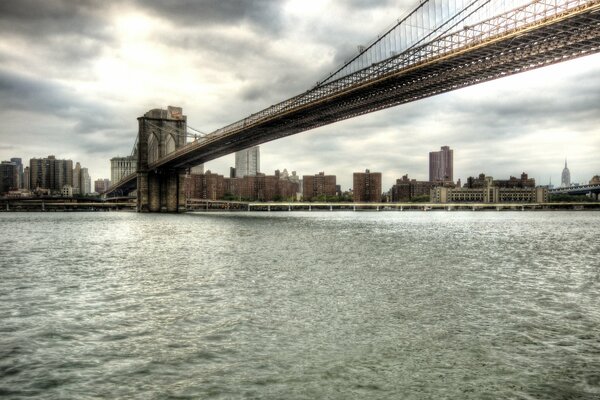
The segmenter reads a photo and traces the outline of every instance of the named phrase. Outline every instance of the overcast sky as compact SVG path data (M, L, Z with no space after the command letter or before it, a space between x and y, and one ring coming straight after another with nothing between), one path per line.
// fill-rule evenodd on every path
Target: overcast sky
M0 160L21 156L27 166L30 158L51 155L76 161L89 168L92 179L110 178L110 157L130 154L137 131L137 118L150 109L182 106L190 126L207 133L310 88L362 44L366 44L415 4L414 0L291 0L287 1L243 0L196 1L132 0L115 1L73 0L4 0L0 2ZM384 191L404 174L417 179L428 179L428 152L447 144L454 149L455 180L484 172L500 179L526 171L540 183L559 183L564 161L567 157L573 182L586 182L600 172L600 55L595 55L400 106L281 139L261 146L261 171L271 175L275 169L296 170L300 175L321 172L336 174L344 190L352 185L352 172L368 169L384 173ZM205 168L227 175L235 156L230 155L208 163Z

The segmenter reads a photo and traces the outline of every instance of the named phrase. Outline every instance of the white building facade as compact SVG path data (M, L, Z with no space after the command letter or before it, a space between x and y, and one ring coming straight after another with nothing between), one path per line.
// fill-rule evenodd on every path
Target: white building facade
M260 171L260 156L259 145L251 148L240 151L235 153L235 178L242 178L245 176L256 176Z
M111 178L110 180L112 184L119 182L122 178L133 173L137 171L137 161L134 156L128 156L126 157L115 157L110 160L111 164Z

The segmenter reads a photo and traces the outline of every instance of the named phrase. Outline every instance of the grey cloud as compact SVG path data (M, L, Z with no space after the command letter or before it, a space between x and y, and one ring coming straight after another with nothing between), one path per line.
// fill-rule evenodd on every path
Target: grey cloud
M235 37L208 30L192 30L173 31L169 36L154 35L153 41L166 44L169 48L183 48L204 57L209 57L211 63L218 63L225 66L238 66L241 60L251 65L254 58L258 59L265 56L264 51L268 46L260 39L251 39L244 37ZM201 62L206 62L205 58Z
M346 5L351 7L354 8L365 8L382 7L386 6L391 2L389 1L381 1L376 3L376 4L371 0L346 0Z
M41 79L35 80L18 74L0 70L0 103L4 109L23 110L31 110L41 112L55 112L65 108L66 105L70 103L69 98L73 95L58 85L50 83Z
M111 142L107 141L99 143L96 141L89 141L85 140L81 141L80 147L88 154L112 154L111 158L121 152L125 149L132 146L131 138L125 143ZM122 154L125 155L129 155L129 154L128 151L124 151L128 154Z
M575 127L579 130L588 130L595 129L600 123L600 115L590 107L591 103L572 97L560 102L537 102L533 99L514 100L514 104L507 104L500 102L496 104L488 102L476 104L468 104L469 110L455 108L448 111L453 114L450 118L457 133L457 138L466 139L464 135L474 136L480 139L486 138L517 137L528 131L545 129L549 130L561 125ZM598 98L595 104L600 104L600 98Z
M368 9L370 10L380 8L403 9L410 9L414 8L418 4L413 0L379 0L375 2L371 0L345 0L343 6L360 10L363 9Z
M265 31L277 31L281 28L279 16L281 3L268 0L221 0L217 2L210 0L177 0L173 1L153 0L135 0L136 6L144 9L171 22L175 25L195 26L210 25L230 25L245 22Z
M107 38L106 26L101 16L109 7L110 2L82 0L76 2L67 0L46 0L42 1L30 0L5 0L0 3L0 31L17 33L43 40L49 35L62 35L72 33L82 34L103 39Z
M9 0L0 2L0 33L6 38L16 37L16 42L23 46L22 53L16 52L9 59L7 54L2 54L6 65L10 63L26 67L29 71L48 76L65 76L89 79L92 61L101 56L105 48L115 41L108 22L110 2L90 1L46 0L42 1L30 0ZM32 62L32 59L43 60L43 62ZM20 44L19 40L24 41L24 45Z
M241 96L243 100L255 102L259 100L266 106L280 102L305 91L310 88L312 80L310 76L305 72L299 71L291 71L278 68L284 66L281 64L273 66L273 72L271 76L266 76L261 80L251 82L250 84L241 89Z
M46 0L42 1L34 0L5 0L0 3L0 20L11 19L31 21L52 20L59 22L63 19L74 19L86 10L93 10L104 7L101 2L90 0L80 0L76 1L64 0Z
M41 79L34 79L18 74L0 70L0 107L5 110L13 110L44 114L57 115L75 124L75 131L79 133L94 133L100 130L114 128L119 126L118 121L111 117L114 113L104 105L93 103L81 97L76 93L60 85Z

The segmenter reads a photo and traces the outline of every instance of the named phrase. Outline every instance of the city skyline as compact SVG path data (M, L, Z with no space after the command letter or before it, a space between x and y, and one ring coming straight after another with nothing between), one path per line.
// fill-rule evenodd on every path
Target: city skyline
M18 157L27 160L51 153L66 159L77 159L89 167L92 180L110 177L110 158L129 154L136 138L137 118L150 109L173 105L185 108L190 127L209 132L307 89L379 32L414 5L412 1L390 1L371 6L360 2L308 2L290 1L276 4L245 2L184 7L130 1L118 9L115 2L83 6L49 1L34 7L28 2L7 2L1 5L0 28L6 40L0 49L6 60L0 68L1 114L4 122L0 128L0 159ZM454 179L474 176L482 172L494 176L516 176L525 170L540 184L559 184L565 156L569 161L572 182L586 182L600 170L595 154L600 148L600 116L596 106L600 101L599 54L448 93L317 129L262 145L262 170L287 169L308 175L324 170L337 176L344 190L352 186L352 175L343 171L382 170L383 187L390 187L396 179L406 174L421 181L427 179L427 154L445 145L456 150ZM233 154L206 164L205 168L224 175L235 164ZM23 54L24 45L32 50Z

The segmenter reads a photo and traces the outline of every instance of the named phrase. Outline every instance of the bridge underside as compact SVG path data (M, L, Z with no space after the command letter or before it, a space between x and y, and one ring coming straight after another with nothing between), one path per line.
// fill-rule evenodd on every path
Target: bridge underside
M267 119L214 139L191 144L149 167L189 167L256 145L346 119L472 85L594 53L600 51L600 12L597 8L551 24L537 26L533 29L518 31L511 35L506 35L500 40L491 40L446 56L416 65L412 67L315 102L298 109Z

